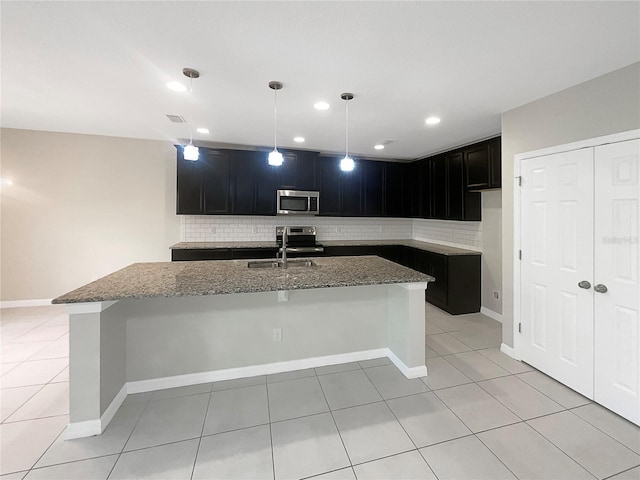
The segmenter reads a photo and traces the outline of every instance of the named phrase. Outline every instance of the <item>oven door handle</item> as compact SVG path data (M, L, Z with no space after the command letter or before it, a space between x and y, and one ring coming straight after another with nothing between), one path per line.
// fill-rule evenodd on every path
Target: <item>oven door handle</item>
M324 248L322 247L286 247L287 254L288 253L307 253L320 252L324 252Z

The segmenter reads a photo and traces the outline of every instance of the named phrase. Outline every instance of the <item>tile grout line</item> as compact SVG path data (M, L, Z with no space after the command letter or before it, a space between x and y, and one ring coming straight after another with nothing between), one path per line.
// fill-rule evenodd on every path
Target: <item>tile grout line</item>
M413 439L406 430L391 407L388 405L387 400L382 395L374 383L365 371L365 374L372 385L376 391L381 397L384 403L387 408L391 413L404 432L407 437L411 442L415 448L415 449L421 457L431 472L437 477L435 473L432 468L420 452L418 447ZM421 384L428 388L421 380L420 381ZM418 393L414 395L420 395L423 393ZM408 451L414 451L413 449ZM430 393L428 392L422 392L425 393ZM394 454L399 455L400 453ZM406 451L402 453L407 453Z
M272 470L272 476L273 480L275 480L276 471L275 470L275 457L273 443L272 425L271 418L270 407L269 386L266 375L265 378L265 383L264 385L266 393L267 398L268 420L270 439L271 450Z
M205 426L208 412L211 404L212 397L213 383L211 383L210 390L208 394L208 398L207 405L203 418L202 426L200 435L198 438L198 444L196 450L196 455L195 453L191 474L189 478L192 479L194 474L196 465L203 436ZM150 402L153 395L149 399Z
M340 439L351 468L353 471L353 463L350 456L343 439L340 430L337 425L334 415L323 388L322 384L318 378L317 380L324 398L326 404L332 419L335 427ZM340 373L345 373L343 372L337 372ZM354 473L355 476L355 470Z

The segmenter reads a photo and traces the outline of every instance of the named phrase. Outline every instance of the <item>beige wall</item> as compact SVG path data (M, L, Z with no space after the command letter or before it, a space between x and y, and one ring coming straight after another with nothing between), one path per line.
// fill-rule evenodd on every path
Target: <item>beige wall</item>
M169 246L179 240L179 218L175 213L175 149L170 142L152 141L111 137L6 129L1 129L1 174L15 182L12 187L3 187L0 201L1 227L0 262L1 270L0 297L2 301L53 298L134 262L170 260Z
M499 314L502 313L502 202L501 190L482 192L482 287L481 306ZM493 296L494 291L499 292L500 298L496 300Z
M631 65L504 113L502 119L502 223L503 331L503 343L513 347L513 221L514 155L520 153L624 131L640 128L640 62Z

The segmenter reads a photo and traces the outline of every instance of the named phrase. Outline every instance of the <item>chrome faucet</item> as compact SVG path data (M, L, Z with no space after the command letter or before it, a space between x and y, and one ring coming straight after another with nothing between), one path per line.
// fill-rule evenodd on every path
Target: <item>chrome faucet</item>
M287 248L288 232L288 228L290 227L285 226L283 227L282 236L282 246L280 249L281 256L282 260L282 268L286 268L288 267L287 258Z

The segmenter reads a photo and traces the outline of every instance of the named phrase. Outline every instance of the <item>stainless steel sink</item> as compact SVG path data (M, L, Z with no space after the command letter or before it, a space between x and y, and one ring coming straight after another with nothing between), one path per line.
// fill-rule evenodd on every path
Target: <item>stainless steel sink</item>
M259 261L252 261L248 262L248 268L283 268L285 263L281 260L261 260ZM313 260L307 259L292 259L287 261L287 267L313 267L317 265Z

